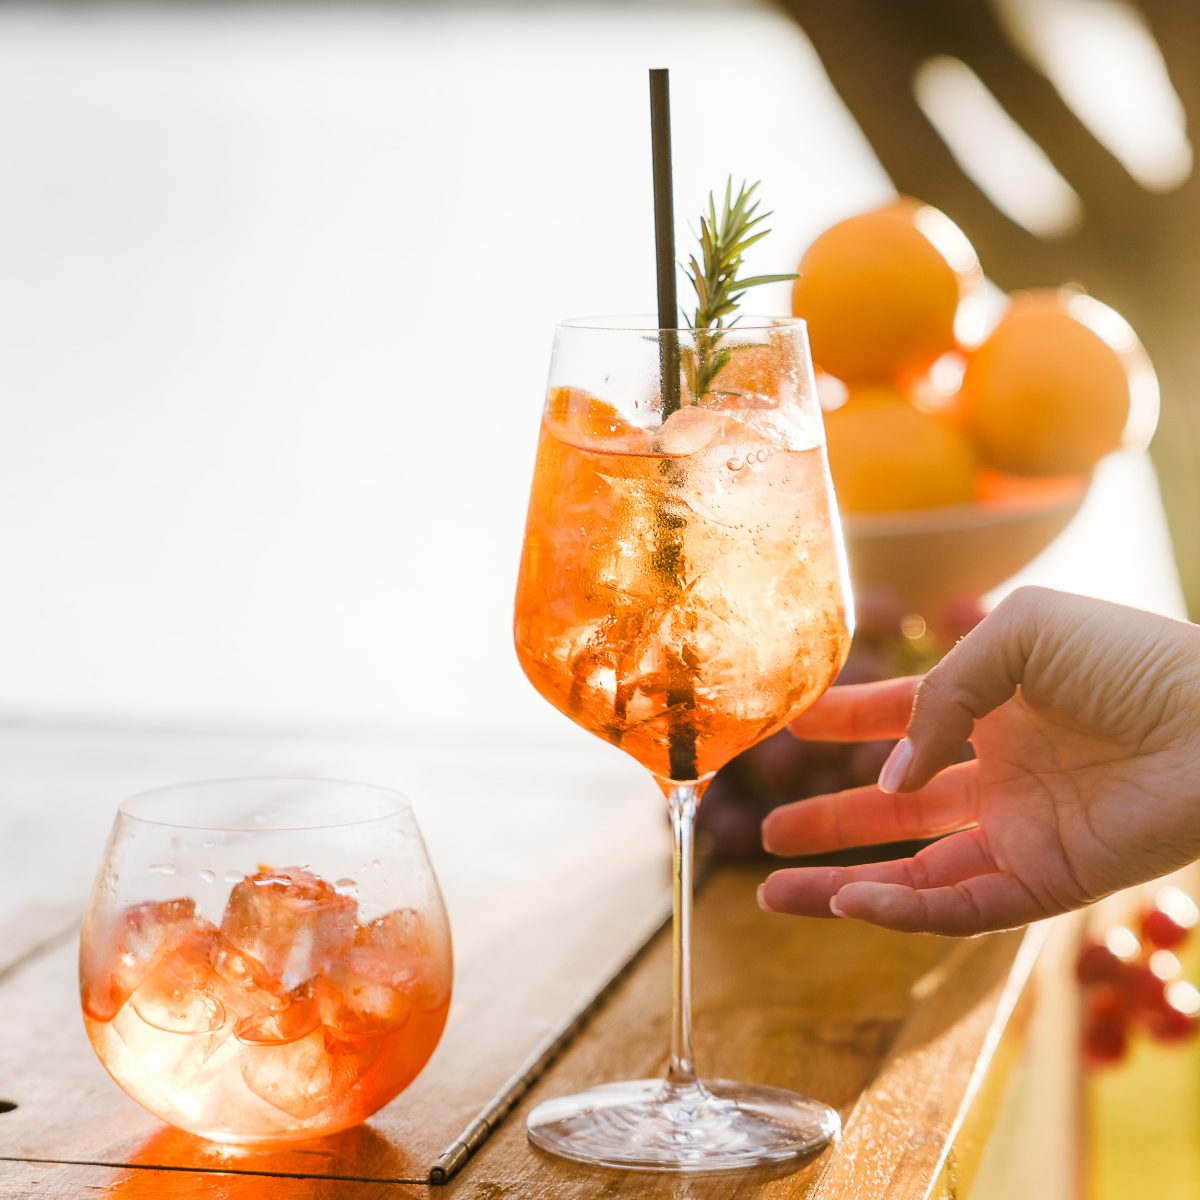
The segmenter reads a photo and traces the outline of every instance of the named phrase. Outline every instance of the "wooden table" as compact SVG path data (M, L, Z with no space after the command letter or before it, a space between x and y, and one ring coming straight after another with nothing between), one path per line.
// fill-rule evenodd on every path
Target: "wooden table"
M507 743L484 731L389 739L163 733L14 726L0 727L0 1102L0 1195L42 1200L99 1195L124 1198L309 1197L331 1200L586 1197L898 1199L1073 1196L1078 1182L1067 1148L1073 1120L1073 1013L1066 989L1054 987L1071 948L1069 923L965 941L897 935L853 923L770 917L753 903L760 869L720 870L704 886L697 905L697 1053L705 1073L794 1088L838 1106L846 1128L840 1143L798 1168L686 1179L579 1169L530 1148L522 1124L532 1104L597 1082L658 1075L664 1069L669 1010L670 944L661 928L668 904L667 841L661 802L638 768L585 736L553 745ZM78 1016L73 963L77 921L116 803L135 790L184 779L270 773L356 778L411 792L443 884L456 938L456 995L445 1037L428 1068L410 1089L359 1130L281 1152L224 1152L155 1123L110 1083L86 1046ZM1069 568L1076 587L1171 610L1177 602L1160 542L1138 525L1123 540L1117 516L1128 510L1127 479L1118 478L1084 537L1108 573ZM1054 583L1068 568L1050 563L1040 577ZM1035 975L1050 981L1035 1005ZM1033 1183L1013 1168L1036 1163Z
M962 1194L1028 1017L1028 980L1042 933L1013 933L967 942L896 935L862 926L767 917L753 902L760 869L721 870L703 888L698 907L698 1054L707 1072L801 1089L839 1106L848 1129L840 1145L798 1170L686 1181L582 1170L530 1149L523 1135L523 1116L533 1102L605 1079L653 1076L663 1071L669 1009L670 944L660 927L668 905L666 828L653 787L598 743L569 751L483 744L448 767L449 746L376 741L130 733L11 727L0 732L0 784L5 820L0 1025L0 1099L18 1107L0 1115L0 1195L33 1197L118 1196L454 1197L549 1196L902 1196ZM147 1117L105 1077L81 1034L74 983L76 921L114 804L129 791L164 780L269 770L408 782L441 873L457 937L457 998L443 1045L420 1081L363 1130L289 1152L224 1155ZM475 1116L526 1075L534 1085L464 1166L442 1187L429 1184L430 1171ZM606 988L597 1011L571 1041L568 1028Z

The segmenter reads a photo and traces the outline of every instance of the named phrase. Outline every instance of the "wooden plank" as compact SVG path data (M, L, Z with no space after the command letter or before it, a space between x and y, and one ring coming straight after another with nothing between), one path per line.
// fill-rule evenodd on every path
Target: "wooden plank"
M428 1187L387 1183L247 1175L227 1172L201 1173L163 1169L132 1169L98 1165L0 1161L0 1194L8 1200L79 1200L92 1195L110 1200L431 1200Z
M914 987L917 1001L881 1069L852 1112L844 1140L828 1164L812 1194L813 1200L950 1195L952 1181L973 1171L980 1147L978 1123L968 1131L967 1145L959 1144L964 1121L993 1063L995 1051L1028 978L1042 935L1016 932L956 943L940 965Z
M496 743L453 748L442 738L411 744L345 739L254 738L8 730L7 785L20 801L35 801L42 820L29 822L22 848L2 842L16 880L1 875L5 915L27 913L60 888L78 910L95 867L115 802L135 787L191 777L278 772L358 778L411 792L445 893L456 944L455 998L444 1039L425 1073L364 1132L319 1153L319 1173L344 1171L378 1178L425 1180L433 1165L543 1051L562 1028L639 948L669 909L667 842L661 799L644 773L596 742L596 752ZM32 1159L211 1167L221 1162L203 1142L170 1134L117 1091L100 1069L84 1040L77 1008L73 938L19 964L0 985L0 1017L8 1037L0 1046L0 1079L20 1108L0 1120L0 1155ZM288 1150L255 1157L255 1169L290 1170L314 1156ZM70 868L40 873L20 867L21 856ZM62 837L64 823L78 836Z
M905 936L859 924L777 918L760 913L753 900L758 871L750 868L722 872L702 892L697 909L697 1055L704 1073L797 1089L836 1106L847 1123L841 1144L802 1166L687 1179L583 1168L530 1149L524 1133L524 1117L537 1102L609 1080L660 1075L664 1067L669 1011L670 944L661 936L612 996L593 1025L546 1075L473 1163L444 1189L447 1197L518 1196L524 1200L625 1197L654 1198L686 1195L691 1200L730 1200L869 1196L874 1200L924 1197L935 1186L1007 1025L1035 952L1036 936L1017 932L962 942L923 936Z
M969 1194L972 1200L1077 1200L1082 1200L1082 1134L1079 994L1074 976L1083 915L1073 914L1049 923L1046 941L1024 1000L1032 1001L1027 1030L1023 1031L1019 1053L999 1111L989 1130ZM1009 1052L1002 1043L998 1056Z

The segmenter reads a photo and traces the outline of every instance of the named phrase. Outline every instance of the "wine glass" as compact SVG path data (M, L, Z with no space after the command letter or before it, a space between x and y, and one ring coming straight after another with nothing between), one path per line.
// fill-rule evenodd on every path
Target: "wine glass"
M817 1149L838 1133L839 1117L825 1105L780 1089L698 1078L692 1054L690 946L694 817L704 789L718 768L810 706L836 678L848 651L854 617L804 323L798 320L747 320L731 330L661 330L650 321L616 318L565 322L557 328L536 462L515 606L515 642L522 669L541 695L581 726L622 748L650 770L667 800L674 837L674 1004L667 1078L610 1084L540 1105L527 1121L530 1140L544 1149L584 1162L651 1170L707 1171L781 1160Z
M283 1141L324 1135L358 1124L405 1088L422 1069L439 1041L449 1008L452 972L450 935L441 895L410 805L403 796L379 787L323 780L267 778L192 783L141 793L121 805L86 911L79 945L83 1019L93 1048L110 1076L138 1103L172 1125L217 1141L236 1143Z

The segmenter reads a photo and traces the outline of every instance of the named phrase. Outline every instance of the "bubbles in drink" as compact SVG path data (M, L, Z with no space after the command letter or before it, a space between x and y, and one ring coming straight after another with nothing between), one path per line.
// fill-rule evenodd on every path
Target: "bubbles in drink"
M687 404L671 415L652 439L651 452L578 423L563 437L554 402L548 404L536 464L516 607L516 644L522 667L539 691L573 720L624 749L661 777L671 777L670 746L683 734L694 746L697 777L715 769L811 703L837 674L848 647L840 551L821 436L795 404L751 405L743 395L722 394L718 404ZM567 388L578 413L616 413L610 404Z

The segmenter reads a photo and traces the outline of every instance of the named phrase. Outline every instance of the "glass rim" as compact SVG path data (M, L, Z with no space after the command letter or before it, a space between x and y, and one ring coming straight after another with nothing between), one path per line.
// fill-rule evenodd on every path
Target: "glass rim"
M661 327L656 314L603 314L595 316L572 317L556 322L555 328L559 330L578 330L596 332L616 332L655 335L666 333L690 334L720 332L725 334L760 333L781 329L799 329L807 332L807 321L798 317L767 316L759 314L739 315L736 324L725 325L718 332L709 327L693 327L687 326Z
M406 795L385 786L354 781L315 776L232 776L212 779L202 779L163 785L134 793L118 804L118 813L121 818L157 827L212 832L269 834L330 830L364 825L412 813L412 802ZM387 798L390 804L385 810L363 816L329 820L285 820L272 824L218 822L195 820L167 819L137 811L139 807L156 805L166 797L183 793L225 790L237 785L302 785L348 789Z

